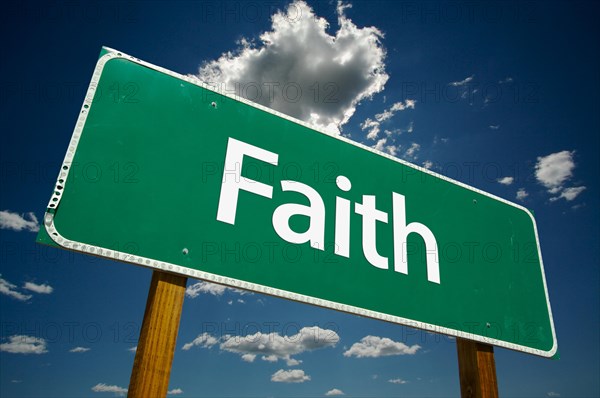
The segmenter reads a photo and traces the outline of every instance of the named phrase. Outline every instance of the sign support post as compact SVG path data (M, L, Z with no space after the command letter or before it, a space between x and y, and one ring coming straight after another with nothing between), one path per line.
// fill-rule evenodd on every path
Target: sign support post
M460 338L457 338L457 348L461 394L461 398L498 398L498 391L494 355L493 346Z
M145 312L133 366L128 392L128 398L166 397L169 385L169 380L185 293L187 278L185 277L155 270L152 276Z

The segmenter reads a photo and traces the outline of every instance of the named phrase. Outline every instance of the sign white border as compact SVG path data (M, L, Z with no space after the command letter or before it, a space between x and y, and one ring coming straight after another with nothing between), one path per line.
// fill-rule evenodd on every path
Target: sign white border
M557 351L557 342L553 318L550 304L536 223L530 211L522 206L447 177L397 158L346 138L326 131L266 107L211 87L193 76L185 76L141 60L110 48L102 47L108 52L99 58L90 83L57 180L54 192L49 202L47 211L44 217L44 225L49 235L54 242L63 248L186 276L224 285L297 301L340 311L429 331L466 339L545 357L553 357ZM61 195L56 193L62 191L68 182L67 178L104 67L109 60L122 58L197 86L293 122L391 160L507 204L526 212L530 217L533 224L553 339L553 345L549 352L496 339L439 326L330 301L243 281L131 254L73 241L65 238L58 232L54 224L54 211L60 203Z

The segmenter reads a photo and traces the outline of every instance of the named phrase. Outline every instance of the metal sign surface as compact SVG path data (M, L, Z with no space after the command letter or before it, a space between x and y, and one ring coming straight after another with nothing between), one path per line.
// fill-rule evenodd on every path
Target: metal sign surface
M110 49L104 49L97 65L51 199L38 240L66 248L240 288L544 356L554 356L557 346L535 222L530 212L523 207L335 135L327 133L262 106L215 91L193 77L180 75Z

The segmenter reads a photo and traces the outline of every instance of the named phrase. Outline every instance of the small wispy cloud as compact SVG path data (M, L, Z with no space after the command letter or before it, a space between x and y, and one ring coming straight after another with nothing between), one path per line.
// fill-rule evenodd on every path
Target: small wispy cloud
M195 298L202 294L208 294L216 296L222 296L227 288L226 286L220 285L207 282L199 282L194 284L187 287L186 290L185 295L190 298Z
M407 109L415 109L416 100L408 99L403 102L402 101L394 103L391 107L385 110L381 113L375 115L376 122L382 122L391 119L397 112L406 110Z
M12 212L9 210L0 211L0 229L7 229L17 231L22 231L39 232L39 223L37 218L33 212L29 212L25 214L20 214ZM28 219L24 218L27 217Z
M514 177L508 176L497 179L497 182L503 185L511 185L514 181Z
M69 352L74 353L82 353L90 351L92 349L85 347L76 347L74 348L69 350Z
M123 396L129 391L125 388L114 385L108 385L104 383L99 383L90 389L94 392L106 392L113 393L117 396Z
M499 84L504 84L511 83L515 80L512 77L508 76L507 77L503 79L498 81Z
M33 296L19 292L17 286L2 278L0 273L0 294L3 294L17 300L22 301L28 301Z
M475 75L474 74L467 77L462 80L458 81L453 81L447 84L448 86L456 88L456 93L452 95L459 95L461 99L468 100L470 106L474 105L474 95L479 92L479 88L476 88L477 84L473 83ZM486 97L484 105L489 101Z
M385 147L385 151L389 154L393 156L397 156L399 148L397 145L389 145Z
M407 381L400 378L395 378L397 379L392 379L388 380L389 383L396 384L405 384L409 383Z
M341 390L336 388L335 388L331 390L330 390L325 393L325 396L342 396L346 394Z
M399 151L400 147L396 145L387 145L388 141L388 138L384 137L384 138L379 139L375 145L372 145L372 148L389 154L393 156L397 156Z
M174 388L176 389L169 390L167 393L167 395L176 395L183 394L184 391L180 388Z
M560 199L564 199L567 201L571 201L575 199L580 194L585 190L588 189L584 186L581 186L577 187L571 187L563 189L559 196L550 198L550 201L556 201Z
M433 140L433 145L437 145L441 143L445 144L449 142L451 140L447 137L439 137L436 135Z
M410 146L406 151L404 155L404 157L410 160L416 160L417 158L417 153L420 149L421 148L420 144L413 142Z
M377 138L380 131L380 122L367 118L364 122L360 124L361 130L365 131L366 130L368 131L367 135L367 139L369 139L373 140Z
M36 284L32 282L26 282L23 287L24 289L32 291L39 294L49 294L53 292L53 287L47 284Z
M526 188L519 188L516 194L516 199L520 201L524 201L529 195L529 193L524 189Z
M226 292L230 291L242 295L252 295L252 293L245 291L233 288L228 287L221 285L203 281L196 283L191 285L187 287L185 293L186 297L191 298L195 298L202 294L207 294L215 296L222 296Z
M380 151L384 151L387 142L387 138L380 138L374 146L371 146L375 149Z
M489 125L489 128L493 130L497 130L500 129L500 125Z
M458 81L450 82L449 85L451 86L458 87L463 86L469 83L474 80L475 75L474 74L470 76L469 76L462 80Z
M182 346L182 350L186 351L191 349L192 347L197 346L205 348L209 348L213 346L218 343L218 339L205 332L201 334L197 337L191 342L187 343Z
M360 125L362 131L367 131L367 139L376 140L380 132L382 123L390 119L398 112L410 109L415 109L416 100L411 99L407 99L403 102L401 101L395 103L390 107L382 112L377 114L374 116L375 120L369 118L365 119ZM391 136L394 132L401 133L405 131L412 133L415 124L411 121L406 129L385 130L386 136Z

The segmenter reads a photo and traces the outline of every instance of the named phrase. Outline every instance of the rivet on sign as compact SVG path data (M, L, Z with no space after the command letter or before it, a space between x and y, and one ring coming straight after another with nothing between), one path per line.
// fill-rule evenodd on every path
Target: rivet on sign
M489 328L491 328L491 324L488 322L487 324L486 322L486 327Z
M187 248L184 248L182 251L183 254L186 255L190 252L189 251Z
M215 103L214 100L211 104L212 107L216 109L217 107L216 101Z
M477 204L477 200L475 199L473 199L473 204Z

